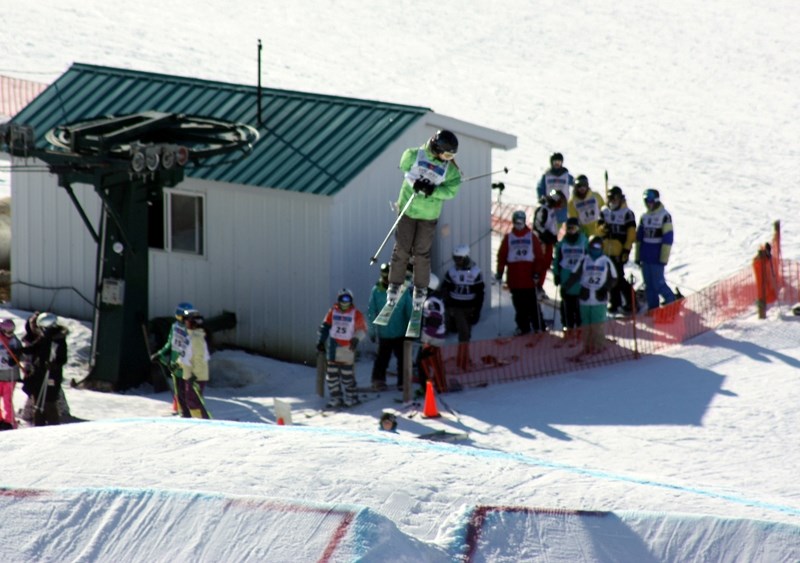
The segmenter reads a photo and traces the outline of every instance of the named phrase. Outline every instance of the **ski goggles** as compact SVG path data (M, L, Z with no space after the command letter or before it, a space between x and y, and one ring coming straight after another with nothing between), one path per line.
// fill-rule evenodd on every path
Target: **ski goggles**
M339 298L339 303L350 304L352 303L352 299L353 298L348 295L344 295Z
M441 161L442 160L448 161L453 160L457 153L445 151L437 154L437 155Z

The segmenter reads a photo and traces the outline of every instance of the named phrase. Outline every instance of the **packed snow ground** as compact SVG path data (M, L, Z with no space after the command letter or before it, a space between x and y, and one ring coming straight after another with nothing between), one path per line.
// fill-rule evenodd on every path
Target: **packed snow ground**
M477 543L474 561L697 560L797 561L800 550L800 494L797 486L798 320L773 309L767 322L745 317L661 355L626 364L441 396L459 415L433 421L402 418L396 435L377 431L377 417L383 408L397 406L391 393L341 415L308 417L322 402L313 394L315 370L230 351L213 355L215 385L208 392L214 422L171 419L167 393L106 394L66 389L73 415L93 422L2 433L0 559L6 561L279 560L451 561ZM257 2L119 2L42 0L28 5L0 0L0 73L48 82L77 61L255 85L257 38L264 40L264 85L411 104L517 135L518 149L494 154L495 169L509 166L503 200L531 204L533 186L554 150L565 153L567 167L602 190L603 172L624 189L637 216L643 211L639 196L644 187L657 187L675 220L676 243L666 275L687 293L747 264L775 219L783 219L785 257L798 257L797 190L790 190L800 152L796 134L800 57L799 14L792 2L757 3L746 0L669 2L509 0L500 4L443 0L434 6L413 0ZM84 377L90 330L69 319L71 360L68 377ZM457 444L430 443L414 437L437 427L467 432L469 439ZM295 426L275 426L273 396L292 402ZM476 506L508 506L532 511L488 511L478 536L467 523ZM476 337L498 334L497 308L483 319ZM370 361L358 365L359 382L367 383ZM512 319L507 303L499 319ZM421 13L436 23L419 23Z
M4 525L0 534L1 560L257 560L263 557L279 561L320 559L329 550L332 561L452 561L470 549L469 523L481 507L503 507L487 515L475 544L474 561L517 561L522 553L554 561L687 560L709 553L751 561L793 560L800 551L800 495L796 486L800 348L800 320L774 309L767 320L743 318L659 356L607 367L439 396L440 419L401 416L396 434L378 430L378 418L384 409L398 408L399 392L388 392L351 410L327 416L318 414L324 400L314 395L315 369L231 351L216 352L212 358L214 384L206 394L213 421L188 421L169 416L172 396L143 388L126 394L108 394L64 387L73 416L92 422L0 433ZM82 377L90 332L83 323L65 320L71 331L69 377ZM418 435L441 429L468 434L468 438L451 444L419 440ZM275 425L274 397L291 403L293 426ZM356 366L360 383L367 382L372 362L365 358ZM478 328L487 335L496 328L496 308ZM510 304L503 300L505 319L510 319ZM18 389L15 403L22 405L25 397Z

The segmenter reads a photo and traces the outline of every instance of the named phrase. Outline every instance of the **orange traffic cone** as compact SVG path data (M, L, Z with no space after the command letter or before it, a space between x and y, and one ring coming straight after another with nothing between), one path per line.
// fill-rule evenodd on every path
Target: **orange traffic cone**
M441 416L436 403L435 392L431 381L429 378L426 385L426 392L423 413L423 418L435 418Z

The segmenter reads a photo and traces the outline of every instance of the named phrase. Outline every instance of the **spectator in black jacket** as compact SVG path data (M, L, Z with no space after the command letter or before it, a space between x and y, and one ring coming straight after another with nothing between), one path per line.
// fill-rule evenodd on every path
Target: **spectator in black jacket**
M29 359L31 364L22 386L24 392L32 398L35 405L33 421L35 426L56 425L60 423L58 403L63 377L63 367L67 361L67 329L59 324L56 315L46 312L38 314L34 321L26 324L26 344L22 351Z

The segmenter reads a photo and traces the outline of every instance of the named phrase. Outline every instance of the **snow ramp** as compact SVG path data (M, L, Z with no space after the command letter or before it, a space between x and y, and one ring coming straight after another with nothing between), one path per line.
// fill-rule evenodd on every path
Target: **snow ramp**
M275 561L314 562L387 561L410 562L451 560L442 550L418 541L400 532L391 521L363 507L348 505L324 505L259 498L177 491L113 488L44 490L0 488L0 508L4 523L0 528L0 562L90 561L94 562L159 561Z
M352 505L328 505L192 492L118 488L41 490L0 488L0 506L5 524L0 528L0 560L5 562L88 561L98 562L153 561L197 561L440 562L452 561L506 563L523 561L574 562L654 562L700 560L711 561L734 560L757 562L796 561L800 530L795 526L750 520L655 513L594 511L494 506L477 506L448 549L422 542L400 532L392 521L366 508Z
M472 563L515 563L520 561L575 562L632 562L737 561L760 562L798 561L800 541L800 527L747 519L727 519L708 516L636 512L616 512L492 506L475 507L463 533L460 550L463 554L463 560Z

